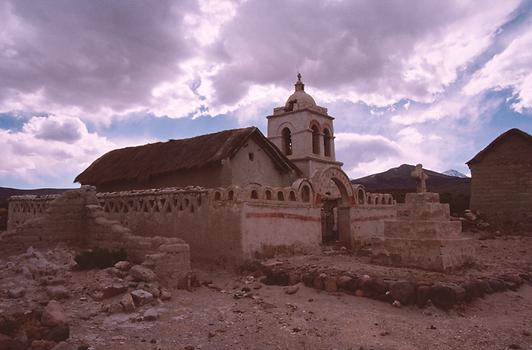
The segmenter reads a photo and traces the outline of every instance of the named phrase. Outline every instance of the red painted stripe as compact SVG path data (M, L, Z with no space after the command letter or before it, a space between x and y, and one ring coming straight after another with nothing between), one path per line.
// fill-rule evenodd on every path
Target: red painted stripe
M360 218L355 218L350 221L352 222L356 222L371 221L375 221L387 219L392 219L396 217L393 215L384 215L382 216L376 216Z
M278 212L272 212L268 213L246 213L246 218L277 218L297 220L304 221L321 222L321 218L319 218L307 216L295 214Z

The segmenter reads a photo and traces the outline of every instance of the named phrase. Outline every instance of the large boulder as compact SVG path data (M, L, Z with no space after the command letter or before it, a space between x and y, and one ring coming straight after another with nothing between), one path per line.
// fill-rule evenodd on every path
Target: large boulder
M41 317L41 323L46 326L50 327L59 326L57 325L67 324L67 317L61 304L55 300L51 300L47 305L44 310Z

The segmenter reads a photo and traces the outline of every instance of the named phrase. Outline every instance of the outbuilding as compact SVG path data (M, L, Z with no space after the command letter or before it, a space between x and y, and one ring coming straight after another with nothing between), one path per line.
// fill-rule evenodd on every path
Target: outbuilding
M479 211L490 223L500 225L515 225L519 228L532 228L532 136L521 130L515 128L507 131L499 136L467 163L471 171L471 192L470 209Z

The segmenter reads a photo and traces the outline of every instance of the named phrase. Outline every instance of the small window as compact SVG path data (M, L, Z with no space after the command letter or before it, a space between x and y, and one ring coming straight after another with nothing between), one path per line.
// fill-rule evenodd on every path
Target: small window
M251 198L254 199L258 199L258 194L256 190L253 190L251 193Z
M232 190L228 192L228 198L229 200L233 200L234 198L234 190L233 192Z
M253 152L249 152L248 155L248 157L250 161L254 161L254 154Z
M294 191L290 191L289 196L289 200L292 201L296 201L296 196Z
M284 201L284 193L281 191L280 190L277 194L277 199L280 201Z
M215 196L214 197L215 201L220 201L221 199L221 193L219 192L215 192Z
M272 194L270 190L266 190L265 193L266 198L267 200L271 200L272 198Z
M301 196L303 201L306 202L310 202L310 188L308 186L304 186L302 189Z
M364 191L360 189L359 191L358 189L358 203L360 204L364 204Z

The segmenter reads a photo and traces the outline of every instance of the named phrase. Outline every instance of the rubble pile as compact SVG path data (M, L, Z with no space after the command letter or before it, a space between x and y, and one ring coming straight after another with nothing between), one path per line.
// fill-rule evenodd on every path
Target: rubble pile
M71 321L75 323L81 320L88 320L102 314L107 315L119 313L131 314L131 322L152 321L158 319L158 311L156 307L171 298L171 291L159 283L159 278L150 266L149 260L138 266L126 261L119 261L112 267L99 270L80 270L75 261L75 252L67 248L57 248L43 252L30 247L24 254L9 257L6 261L0 263L0 343L0 349L32 349L47 350L52 349L65 341L69 341ZM193 277L189 276L180 286L189 289Z
M462 222L462 231L479 232L485 231L490 229L490 224L486 221L482 219L481 215L478 211L474 211L466 209L463 216L458 219Z

